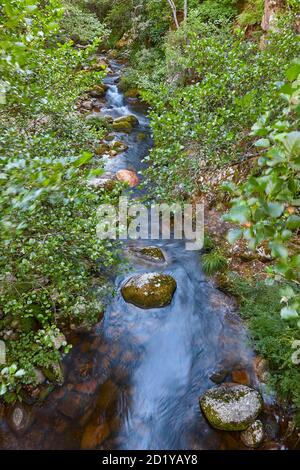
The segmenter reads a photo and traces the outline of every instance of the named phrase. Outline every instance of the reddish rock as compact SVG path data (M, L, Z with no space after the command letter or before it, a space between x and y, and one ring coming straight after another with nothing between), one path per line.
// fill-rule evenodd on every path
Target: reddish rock
M110 431L109 427L107 423L103 423L99 425L95 424L90 424L86 427L81 440L81 449L94 449L98 446L109 436L110 432Z
M74 391L72 391L67 393L65 397L59 404L57 408L61 413L69 418L74 419L80 417L86 410L89 405L89 401L88 395L84 394L80 394Z
M97 380L93 379L92 380L76 384L74 388L78 393L91 394L95 393L96 390L98 386Z
M233 382L243 385L249 385L250 383L250 377L248 373L245 369L234 369L236 370L232 371L232 378Z
M119 170L116 174L117 180L126 183L131 187L134 187L138 185L139 183L139 179L135 171L129 170L123 169L125 170Z
M263 383L267 383L269 378L268 364L266 360L260 356L256 356L254 359L253 363L253 367L256 375L259 381Z

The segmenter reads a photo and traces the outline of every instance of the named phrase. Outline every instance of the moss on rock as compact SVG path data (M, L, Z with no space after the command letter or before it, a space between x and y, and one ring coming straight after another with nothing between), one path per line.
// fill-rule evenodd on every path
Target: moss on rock
M230 383L226 383L211 389L204 393L200 399L200 405L203 412L210 424L217 429L229 431L242 431L247 429L253 422L259 414L262 408L263 401L259 392L249 387Z
M166 260L165 256L163 252L159 247L151 246L146 246L146 247L134 249L133 252L136 256L144 259L147 261L158 263L156 262L164 263Z
M123 286L121 290L123 297L126 302L133 304L141 308L159 308L170 304L177 286L175 279L169 275L161 273L144 273L146 274L137 275L130 278Z
M127 132L131 132L134 126L138 125L138 119L133 115L129 115L127 116L123 116L115 119L113 122L112 126L114 130L119 131Z

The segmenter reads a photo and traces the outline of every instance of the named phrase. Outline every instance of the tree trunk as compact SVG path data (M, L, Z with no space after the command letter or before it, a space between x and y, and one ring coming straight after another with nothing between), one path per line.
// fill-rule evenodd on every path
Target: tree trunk
M188 16L188 0L184 0L184 20L186 20Z
M276 28L277 13L282 9L283 5L283 0L265 0L264 5L264 14L262 19L262 23L261 25L263 30L267 32L270 30L274 29L275 26Z
M179 27L179 25L177 17L177 11L176 6L173 0L167 0L172 10L174 20L177 30Z

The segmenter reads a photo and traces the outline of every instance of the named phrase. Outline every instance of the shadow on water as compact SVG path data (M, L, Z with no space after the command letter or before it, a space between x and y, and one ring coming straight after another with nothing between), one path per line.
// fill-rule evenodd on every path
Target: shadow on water
M198 402L201 393L214 385L210 378L213 372L223 369L231 370L237 366L245 367L255 384L252 367L253 353L248 347L247 335L239 319L234 302L211 285L202 274L199 253L185 250L184 242L170 240L153 242L165 251L168 263L161 270L171 274L176 280L178 286L171 304L167 308L144 310L126 303L120 294L119 288L129 273L124 273L116 279L117 292L105 314L104 320L90 333L77 334L74 338L75 346L64 362L65 384L54 391L40 406L33 406L34 421L29 430L21 436L13 435L5 421L0 422L0 448L69 449L85 448L112 449L202 449L237 448L242 446L234 434L217 432L210 427L201 414ZM140 125L130 134L117 134L117 138L127 142L129 149L107 163L107 170L114 172L122 167L141 171L143 165L141 161L152 145L150 130L145 108L140 103L126 100L117 85L122 66L112 60L112 73L104 80L108 86L106 105L100 112L115 117L135 113ZM131 274L158 270L155 266L134 258ZM144 245L151 242L137 241L133 245ZM139 138L140 133L144 133L144 139Z

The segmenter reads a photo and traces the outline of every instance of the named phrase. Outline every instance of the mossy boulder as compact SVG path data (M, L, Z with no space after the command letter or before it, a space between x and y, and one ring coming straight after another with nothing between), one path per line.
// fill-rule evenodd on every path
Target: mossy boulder
M108 152L109 152L110 148L110 146L109 145L105 143L102 143L96 148L95 153L100 156Z
M165 256L163 252L159 247L153 246L145 246L147 247L131 249L134 254L134 255L147 261L155 263L164 263L166 260Z
M129 115L127 116L123 116L115 119L113 122L112 126L115 131L124 132L130 133L133 129L134 126L138 125L138 119L133 115Z
M118 132L122 132L131 133L133 129L133 126L128 122L113 122L112 127L114 131Z
M245 431L241 432L240 436L241 440L245 446L251 448L255 448L259 447L262 442L264 438L264 431L262 422L259 420L257 420L251 424Z
M220 430L231 431L244 431L252 424L261 411L263 402L259 392L247 386L227 383L210 389L201 396L200 401L200 406L206 418L213 427Z
M104 84L100 84L102 85L96 85L93 89L88 92L89 96L96 98L100 98L104 97L108 87Z
M124 299L127 302L144 309L153 308L160 308L170 304L177 286L175 279L169 275L163 273L159 273L145 273L131 277L123 286L121 290Z

